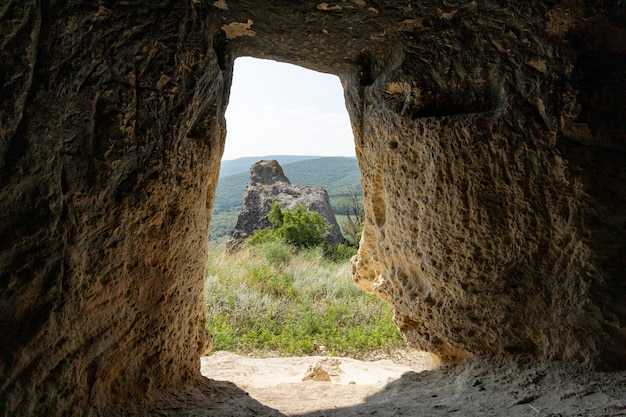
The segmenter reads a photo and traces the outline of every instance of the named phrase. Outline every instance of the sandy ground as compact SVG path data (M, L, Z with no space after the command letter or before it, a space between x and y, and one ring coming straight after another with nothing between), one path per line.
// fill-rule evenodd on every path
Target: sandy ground
M203 357L201 371L204 376L216 380L231 381L261 403L277 410L286 415L297 415L311 413L326 409L349 408L366 402L367 398L383 390L389 384L405 375L436 367L430 355L420 352L411 356L411 360L403 359L404 365L388 359L366 362L344 357L330 357L318 356L257 359L244 357L229 352L217 352L208 357Z
M436 365L427 354L407 351L398 358L365 362L352 359L331 357L249 358L225 352L217 352L202 358L201 369L203 375L212 380L211 386L220 402L202 410L200 404L195 411L178 415L269 416L464 416L626 416L626 372L603 373L590 371L581 366L556 362L542 363L527 358L501 359L473 359L456 366L441 367L433 370Z

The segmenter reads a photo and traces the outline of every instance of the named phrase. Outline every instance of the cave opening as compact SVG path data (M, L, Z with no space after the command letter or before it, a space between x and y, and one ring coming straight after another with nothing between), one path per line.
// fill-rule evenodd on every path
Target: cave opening
M348 198L362 206L360 171L356 157L353 134L340 80L336 75L311 70L292 64L244 56L236 59L233 68L234 75L225 116L227 124L227 134L213 209L209 239L214 246L223 243L235 226L237 215L241 208L251 166L262 159L277 160L287 176L294 184L323 187L329 194L335 215L345 215Z
M230 160L243 157L274 155L330 156L355 157L354 141L340 81L337 76L307 69L296 65L269 60L249 57L240 57L235 60L233 80L230 92L229 104L226 110L227 128L226 148L222 160Z
M462 403L485 407L461 412L520 413L622 415L625 382L619 374L591 376L546 370L545 364L512 362L518 354L625 369L623 292L624 144L619 109L623 109L623 7L596 2L368 2L361 0L323 3L276 1L262 7L250 0L163 2L38 2L33 0L0 6L0 26L6 34L0 47L0 176L1 274L0 397L6 415L140 415L146 396L171 414L201 386L207 395L196 416L232 397L232 390L224 384L209 385L198 377L198 358L211 342L203 326L202 276L206 261L207 233L225 140L224 114L231 84L233 56L266 56L341 75L352 120L369 215L355 275L360 286L379 290L394 307L399 328L410 344L440 354L449 362L472 352L479 361L456 368L478 370L472 374L432 373L430 387L404 414L412 415L423 406L446 415ZM398 415L398 385L392 385L382 406ZM520 383L483 373L480 366L522 376ZM582 382L557 393L552 382L559 379ZM443 375L466 384L464 393L455 382L444 395ZM601 399L594 411L583 405L591 398ZM408 388L428 386L421 375ZM596 385L615 376L613 388ZM492 395L508 385L506 397ZM266 277L264 268L256 268L257 277Z
M254 362L255 357L293 356L299 358L284 366L299 366L298 374L290 376L292 383L305 379L341 382L339 375L333 375L333 369L340 369L336 357L368 359L406 355L405 344L392 321L390 307L374 295L366 293L352 281L349 259L356 252L360 230L347 230L363 219L362 193L349 118L345 107L342 87L337 76L316 72L292 65L251 58L238 58L235 62L232 89L226 114L227 136L212 218L209 259L205 280L205 311L208 329L213 335L213 352L202 359L203 373L213 379L222 379L237 383L251 366L261 375L271 363ZM232 239L231 229L239 226L237 215L249 209L245 204L253 188L252 167L260 159L276 159L282 165L285 175L296 188L281 191L277 197L300 192L300 186L322 186L329 194L333 217L337 219L345 236L335 252L323 247L301 248L281 242L263 242L225 251L223 239ZM378 368L370 377L372 384L391 375ZM414 352L411 356L429 359L423 352ZM235 360L238 371L233 373L231 364ZM400 374L408 370L397 363ZM356 361L349 366L365 366ZM264 184L263 189L271 188L272 184ZM285 377L273 372L276 378Z

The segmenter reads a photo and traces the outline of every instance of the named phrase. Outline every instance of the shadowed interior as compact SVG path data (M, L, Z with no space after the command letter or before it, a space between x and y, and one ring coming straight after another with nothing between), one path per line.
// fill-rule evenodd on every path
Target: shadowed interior
M256 1L129 1L106 5L99 1L9 1L0 7L0 234L0 392L7 415L93 415L141 410L141 399L161 396L183 402L218 390L199 376L199 356L210 349L211 337L203 328L202 276L206 257L208 228L225 136L224 116L236 56L271 58L340 76L355 137L365 199L366 224L353 271L356 284L391 303L396 324L409 345L434 353L453 363L473 355L520 354L585 362L610 370L626 367L626 282L626 180L625 13L622 6L590 1L497 2L373 1L355 0L332 3L275 1L261 7Z

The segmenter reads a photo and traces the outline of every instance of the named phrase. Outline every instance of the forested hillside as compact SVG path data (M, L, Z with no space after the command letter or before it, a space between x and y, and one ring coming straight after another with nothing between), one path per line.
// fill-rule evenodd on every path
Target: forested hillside
M255 156L247 157L243 157L231 160L222 160L220 168L220 178L241 173L248 173L251 165L260 160L277 160L281 166L291 163L312 159L322 158L318 156L288 155L268 155L260 157Z
M336 214L342 214L341 208L346 194L352 190L361 191L360 172L356 158L344 157L318 157L314 159L307 159L296 162L281 164L285 174L293 184L323 187L327 191ZM247 184L250 180L248 170L251 165L261 159L267 159L271 157L239 158L245 160L238 164L229 164L227 170L237 169L241 170L244 162L248 164L244 172L232 175L220 176L218 184L211 226L210 241L219 241L229 234L236 222L237 216L241 207ZM284 161L292 158L304 158L293 156L276 156L272 158Z

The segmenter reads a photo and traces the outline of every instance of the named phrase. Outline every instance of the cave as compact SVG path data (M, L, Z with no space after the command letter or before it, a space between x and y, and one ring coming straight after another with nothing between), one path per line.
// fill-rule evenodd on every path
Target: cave
M626 95L626 11L619 2L570 0L520 1L274 1L261 7L253 0L126 1L64 0L46 2L9 0L0 6L0 394L4 415L113 415L142 409L142 400L174 393L182 404L202 392L224 393L199 376L199 357L211 348L211 336L203 327L202 279L211 211L225 137L225 113L235 57L272 58L341 77L362 175L366 223L359 253L352 266L355 283L391 303L395 323L410 346L432 352L451 364L475 356L527 355L534 358L585 363L598 369L626 369Z

